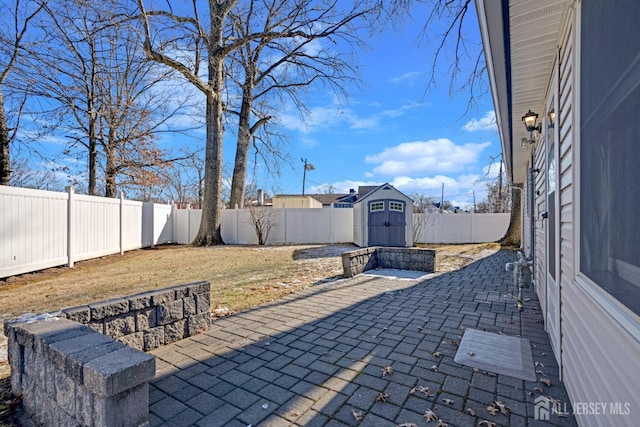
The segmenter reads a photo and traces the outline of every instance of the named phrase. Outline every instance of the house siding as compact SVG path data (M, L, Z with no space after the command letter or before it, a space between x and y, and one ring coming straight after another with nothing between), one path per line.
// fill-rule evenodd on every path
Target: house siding
M547 210L546 203L546 176L547 172L546 163L546 145L547 139L546 136L539 139L535 149L535 164L534 168L540 172L534 173L534 218L535 234L534 232L535 244L535 278L536 288L543 313L546 309L546 249L546 229L548 220L542 220L542 213Z
M559 87L559 145L560 199L559 214L561 309L561 364L562 376L575 410L576 404L593 402L630 404L631 416L576 414L580 426L628 426L637 425L637 417L640 411L637 397L640 393L640 345L587 291L576 277L578 270L576 264L577 253L575 218L579 213L576 205L577 191L575 184L579 170L575 165L577 136L575 125L577 118L576 107L578 103L575 92L579 55L576 48L576 13L572 8L560 44Z

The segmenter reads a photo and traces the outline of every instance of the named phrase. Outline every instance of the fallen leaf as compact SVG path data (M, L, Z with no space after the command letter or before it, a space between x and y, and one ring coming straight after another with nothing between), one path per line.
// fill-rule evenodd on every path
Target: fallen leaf
M438 370L438 369L437 365L432 365L431 370L437 372Z
M444 421L442 419L438 419L436 426L437 427L448 427L448 424Z
M535 371L538 375L539 374L543 376L546 374L541 370L537 370Z
M507 416L510 414L510 410L509 409L504 402L494 401L494 406L495 406L499 409L502 414Z
M545 367L546 366L542 363L537 361L535 362L535 366Z
M454 403L455 402L451 399L445 398L441 399L446 403L444 404L450 405Z
M476 373L480 371L479 368L474 367L473 370L473 372L477 372Z
M493 415L493 416L497 416L498 412L499 414L499 409L496 407L492 405L487 407L487 411Z
M474 355L475 357L475 353L473 352L469 352L469 354L468 352L469 356L473 357Z
M392 367L391 366L387 366L382 369L382 377L383 377L387 375L391 376L392 375L394 371Z
M418 427L418 425L414 423L405 423L401 424L398 424L397 427Z
M483 374L490 377L496 377L496 374L491 372L485 371L483 371Z
M542 394L543 392L544 394L544 389L541 387L538 386L534 388L534 392L535 391Z
M389 398L389 396L387 393L379 392L376 397L376 401L383 402L388 402Z
M416 391L416 388L412 388L409 393L411 395L415 395Z
M438 418L436 414L431 410L429 408L424 415L424 419L425 418L427 423L438 420Z
M430 353L435 357L440 357L443 355L438 351L434 351Z
M543 383L547 386L550 387L552 385L550 380L547 378L543 378L545 377L541 378L540 379L539 381Z
M478 426L496 427L496 423L486 420L481 420L483 421L479 422Z
M418 390L422 393L426 395L426 397L431 397L434 395L432 391L431 391L429 387L419 386Z
M474 410L470 408L466 408L468 409L466 410L469 415L474 416L476 415Z
M451 340L451 344L456 347L459 347L459 342L455 340Z
M354 417L356 421L361 421L363 417L363 411L356 411L352 407L351 412Z

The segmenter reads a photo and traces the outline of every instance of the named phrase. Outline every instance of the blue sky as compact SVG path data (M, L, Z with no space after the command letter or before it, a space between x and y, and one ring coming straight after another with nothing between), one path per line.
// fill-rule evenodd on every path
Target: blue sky
M332 93L318 93L307 103L312 115L306 124L301 122L295 112L286 112L278 119L291 140L287 148L294 166L283 166L279 180L257 172L257 185L272 193L299 194L302 190L303 168L302 158L306 158L316 169L306 173L306 193L322 192L329 184L342 193L362 185L374 185L389 182L407 195L417 193L440 198L443 182L446 199L459 206L472 206L474 190L478 203L486 196L486 181L496 176L494 171L486 176L490 157L501 153L491 98L488 93L481 99L476 109L466 112L469 96L465 91L453 97L449 95L449 76L447 66L437 72L437 85L427 92L428 71L431 67L433 44L418 38L426 15L414 10L412 22L407 22L401 31L390 29L375 36L369 44L370 48L359 56L359 67L363 81L361 88L350 87L348 101L337 103ZM480 43L474 10L467 16L469 36ZM227 161L232 162L233 150L228 144L225 154Z
M388 28L373 36L368 43L369 48L358 52L354 65L360 70L361 84L348 86L349 99L338 101L333 93L320 91L312 92L306 99L311 115L303 124L294 108L284 109L278 117L279 131L287 135L289 142L283 149L291 160L291 165L281 164L279 177L270 176L262 164L248 165L248 179L271 194L298 194L302 192L303 158L316 168L306 174L306 193L322 193L328 186L345 193L362 185L377 185L389 182L407 195L421 194L439 199L444 183L444 197L457 206L472 206L474 194L479 203L486 195L486 182L494 178L497 166L487 174L490 157L500 155L500 146L494 120L492 100L488 93L478 100L477 108L468 111L469 94L463 91L454 96L449 95L450 72L447 51L436 74L436 85L427 90L434 49L439 39L436 32L432 40L419 37L427 15L426 5L412 10L412 17L396 29ZM162 134L160 146L176 153L183 144L192 149L204 148L204 127L185 134ZM480 49L480 40L475 10L469 10L466 20L467 37ZM72 167L79 172L81 181L86 173L86 160L57 155L53 162ZM235 134L227 132L224 149L225 169L231 172L235 153ZM204 101L203 96L182 80L176 87L171 84L162 89ZM202 108L190 117L173 118L173 122L178 128L182 119L188 125L202 121ZM64 142L51 135L44 142L49 152L64 149Z

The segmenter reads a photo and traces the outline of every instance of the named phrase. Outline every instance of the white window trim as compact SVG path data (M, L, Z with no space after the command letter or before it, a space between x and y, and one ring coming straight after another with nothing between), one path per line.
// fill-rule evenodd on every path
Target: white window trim
M369 207L369 211L371 212L375 212L382 211L385 209L383 200L379 202L377 201L375 202L371 202ZM376 207L381 206L382 207L378 208ZM377 208L375 210L374 207L375 207Z
M626 331L636 342L640 343L640 316L624 305L583 273L580 266L581 234L581 187L580 175L581 121L580 97L581 71L581 32L582 28L581 5L579 1L576 11L576 27L574 43L575 52L574 95L575 108L573 110L575 121L574 132L575 138L572 142L574 165L573 173L574 197L573 201L575 205L574 216L574 267L575 265L573 283L579 286L591 299L599 307Z

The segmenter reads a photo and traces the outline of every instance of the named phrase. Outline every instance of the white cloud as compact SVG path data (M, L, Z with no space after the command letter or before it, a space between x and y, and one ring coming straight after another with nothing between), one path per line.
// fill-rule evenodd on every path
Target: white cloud
M414 83L422 74L421 72L417 72L413 71L415 72L408 72L399 76L394 77L390 79L391 83L398 84L403 83L407 83L410 85Z
M408 103L393 109L387 109L374 112L368 115L360 115L352 109L348 108L344 108L335 103L327 106L322 106L310 107L308 111L308 116L303 119L293 107L280 115L277 119L281 125L290 130L294 130L306 134L315 132L324 129L335 127L347 128L356 131L368 131L380 128L387 118L395 118L403 115L408 111L417 107L418 103Z
M482 131L493 130L493 131L497 130L496 121L495 111L492 110L487 112L484 117L479 119L473 118L464 125L462 129L469 132Z
M373 170L374 174L391 176L442 173L451 173L461 171L477 162L478 157L484 149L491 145L491 142L477 143L470 143L462 145L457 145L447 138L441 138L436 140L409 142L400 144L394 147L385 148L381 153L366 156L365 163L378 164Z

